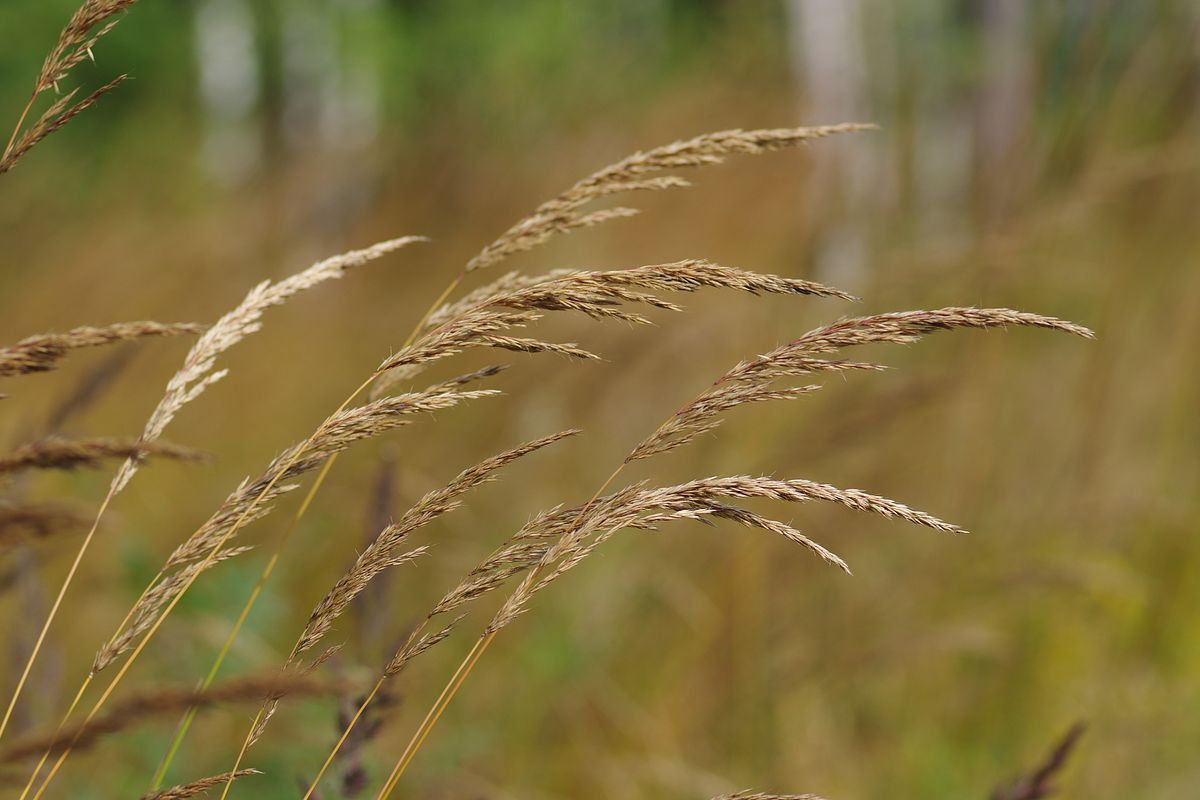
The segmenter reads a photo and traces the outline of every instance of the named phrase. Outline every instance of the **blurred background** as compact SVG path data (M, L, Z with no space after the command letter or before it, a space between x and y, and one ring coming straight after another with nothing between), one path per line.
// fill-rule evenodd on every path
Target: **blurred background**
M536 272L559 267L618 267L694 258L830 282L865 298L861 303L696 294L650 329L559 319L547 329L606 355L602 364L516 356L496 384L506 392L370 442L341 457L234 649L225 676L279 665L315 602L388 518L481 457L568 426L586 434L524 461L421 535L438 546L430 559L398 570L335 631L346 646L330 668L368 684L402 635L450 585L539 509L586 500L633 443L732 364L841 315L948 305L1009 306L1073 319L1097 330L1095 343L1034 331L956 333L877 353L892 371L836 379L807 399L735 416L713 436L627 477L665 481L712 474L770 473L863 488L930 511L973 531L960 539L819 506L775 510L847 559L856 575L835 573L787 542L733 528L696 526L621 536L540 598L486 655L400 785L428 797L698 798L744 787L850 797L979 798L1038 758L1077 719L1090 728L1063 781L1065 798L1184 798L1200 792L1200 378L1195 367L1200 336L1200 4L1192 0L912 0L633 0L497 3L414 0L195 0L135 5L79 74L89 87L126 72L134 77L0 178L0 342L73 326L139 319L215 321L261 279L287 276L323 256L407 233L433 238L269 312L263 329L224 358L231 374L176 420L166 438L214 453L212 465L150 464L113 506L18 708L22 730L46 729L67 705L95 650L169 552L246 476L313 429L404 336L462 263L512 223L577 179L634 151L715 130L873 120L881 129L688 173L695 187L636 198L644 215L569 235L505 266ZM36 436L80 383L108 374L111 384L65 425L65 435L137 435L190 342L165 340L72 355L57 372L6 381L0 432L6 447ZM204 674L300 494L245 534L260 547L200 580L131 675L131 685L190 684ZM79 541L68 536L4 554L0 678L6 697ZM240 785L243 796L292 797L339 733L336 702L288 702L249 762L267 773ZM76 3L46 0L0 5L0 122L15 123L41 62ZM489 608L402 678L364 763L375 787L490 614ZM121 737L68 762L57 791L78 799L144 792L172 730L169 722ZM171 771L179 782L228 769L252 712L244 708L204 713ZM94 513L111 473L41 474L21 490Z

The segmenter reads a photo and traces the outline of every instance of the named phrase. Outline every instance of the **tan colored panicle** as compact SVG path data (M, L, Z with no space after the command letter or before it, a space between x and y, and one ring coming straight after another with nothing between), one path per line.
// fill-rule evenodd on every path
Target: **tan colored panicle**
M286 482L318 467L329 457L364 439L370 438L409 423L412 415L449 408L463 401L496 395L496 390L456 391L441 390L391 396L335 414L324 423L300 456L295 458L297 445L279 454L256 480L243 482L211 517L170 555L163 572L186 565L206 568L216 562L207 556L217 545L226 546L235 527L246 524L270 513L273 501L296 487ZM133 623L113 637L97 654L93 671L102 669L133 646L139 635L149 629L161 609L194 580L195 574L181 571L162 579L158 594L144 596L133 613Z
M207 563L195 562L187 564L174 573L164 577L140 597L133 608L123 629L117 631L95 654L91 671L94 675L110 665L121 655L133 647L138 638L151 627L164 607L203 570L207 570L219 563L249 551L250 547L231 547L220 551L212 556Z
M21 446L7 454L0 455L0 474L29 469L73 469L83 467L98 467L104 459L121 458L144 458L150 456L183 461L201 461L207 458L206 454L166 442L151 443L127 438L93 438L73 440L52 437Z
M80 510L57 503L33 502L0 502L0 552L22 543L85 530L90 522L90 517Z
M87 748L103 737L125 731L157 718L191 708L203 708L228 704L260 701L264 696L280 697L291 694L318 696L335 693L341 687L326 680L319 680L310 675L281 675L273 673L269 675L238 678L201 691L191 687L168 687L139 692L121 701L104 714L95 717L88 722L63 727L49 734L36 734L11 744L0 753L0 763L11 763L47 752L56 753L68 748L75 750Z
M939 309L896 312L844 319L830 325L820 327L759 357L737 365L718 381L760 380L763 375L783 375L806 374L811 371L812 357L837 351L847 347L878 343L911 343L925 335L939 331L967 328L983 329L1022 326L1061 331L1089 339L1095 334L1086 327L1053 317L1001 308L947 307Z
M85 0L68 21L51 51L44 60L29 98L14 127L0 158L0 174L7 172L34 146L64 125L126 79L124 74L102 86L77 102L73 102L79 90L73 89L57 99L33 122L26 127L26 120L40 96L51 89L59 92L61 82L67 78L71 70L86 59L94 59L93 48L116 24L115 16L130 7L136 0Z
M183 800L205 794L210 790L236 779L248 776L263 774L257 769L240 769L233 773L226 773L202 778L187 784L179 785L163 790L150 792L141 796L138 800Z
M848 370L882 370L880 365L821 357L848 347L876 343L911 343L929 333L960 328L993 328L1025 326L1056 330L1091 338L1092 332L1084 327L1052 317L1000 308L952 308L899 312L845 319L816 329L757 358L739 363L716 381L714 385L681 409L632 450L625 463L670 451L719 426L724 412L748 403L795 397L820 387L810 386L793 389L771 388L775 381L785 378Z
M81 113L91 107L102 97L116 88L129 77L123 74L94 90L77 102L72 103L79 91L78 87L71 90L57 100L41 115L37 121L19 133L15 129L9 145L0 157L0 175L10 171L26 154L47 137L59 130Z
M649 528L663 522L714 517L769 531L806 547L827 562L849 573L844 560L788 525L732 505L727 501L756 498L795 503L815 500L834 503L856 510L899 519L945 532L962 533L958 527L894 501L854 489L846 489L804 480L783 480L767 477L733 476L700 479L673 486L649 489L636 485L595 500L572 518L559 510L539 518L534 525L549 529L542 532L524 531L523 539L552 537L555 544L543 550L537 562L495 616L485 632L490 634L505 626L522 613L533 596L576 565L614 533L624 528Z
M29 337L11 346L0 348L0 377L52 370L62 358L73 350L150 337L197 333L204 330L203 326L190 323L162 323L150 321L138 321L98 327L84 326L61 333L41 334Z
M170 555L163 571L182 566L210 566L218 559L206 559L207 554L219 543L226 543L227 535L237 522L247 523L270 513L272 501L293 489L295 485L284 483L314 469L330 456L345 449L355 442L381 433L407 423L403 416L451 407L461 401L496 394L493 390L470 392L440 392L403 395L388 398L342 412L329 420L313 443L300 458L293 458L293 447L274 459L263 474L253 482L245 481L231 494L214 515ZM139 635L152 624L159 610L179 591L191 582L191 576L182 571L163 579L159 585L160 593L151 593L142 598L134 615L134 624L111 640L98 654L95 669L101 669L130 647ZM252 508L252 515L245 517L246 511Z
M524 456L576 434L579 430L568 430L526 443L489 458L465 470L444 487L429 492L395 522L385 528L358 558L353 566L335 584L315 608L305 629L299 638L294 653L299 654L314 647L349 604L379 573L398 563L403 563L424 552L424 548L403 552L401 546L410 534L459 506L461 496L472 489L495 478L498 471Z
M574 345L550 343L528 338L516 339L510 335L513 330L523 328L550 312L569 311L582 313L596 319L613 319L635 323L647 323L645 318L624 308L628 305L679 311L678 306L657 296L656 292L692 292L702 288L724 289L755 294L770 293L849 298L844 292L815 282L727 267L702 260L690 260L618 270L572 272L539 282L515 281L506 283L506 288L483 295L474 305L459 307L454 315L384 361L378 371L384 374L376 385L376 395L432 363L473 348L495 347L533 352L554 352L584 358L595 357Z
M140 438L147 442L157 440L181 409L200 395L210 386L225 376L226 370L214 371L217 357L248 336L260 330L262 316L267 309L282 304L298 293L342 276L350 269L363 265L414 242L425 241L424 237L408 236L377 243L366 248L346 252L317 262L304 270L278 282L264 281L253 288L238 306L223 316L202 335L185 358L182 366L168 383L164 396L147 421ZM113 479L113 495L124 488L137 470L137 460L131 459L126 461Z
M584 178L556 197L542 204L530 215L520 220L468 262L466 270L470 272L492 266L515 254L531 250L559 234L636 214L637 209L617 208L585 213L583 207L595 200L619 193L662 190L690 185L684 179L674 175L661 176L653 173L718 164L732 154L756 154L798 146L817 138L843 133L873 129L873 125L844 124L818 127L754 130L730 130L706 134L631 155Z

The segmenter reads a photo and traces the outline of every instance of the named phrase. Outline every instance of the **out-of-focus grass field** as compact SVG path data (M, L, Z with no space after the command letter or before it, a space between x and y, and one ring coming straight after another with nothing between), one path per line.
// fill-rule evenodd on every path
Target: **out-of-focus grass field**
M710 130L840 122L845 109L883 129L689 174L695 188L639 199L644 215L571 235L512 263L512 268L612 267L695 258L846 284L862 303L692 295L653 329L558 320L550 328L607 356L601 364L515 356L497 384L507 395L446 412L342 456L235 648L226 675L280 664L313 604L364 545L382 464L394 480L393 514L483 456L566 426L586 434L517 466L427 533L440 544L433 558L395 571L373 613L343 622L337 669L366 681L432 601L537 510L586 500L631 445L731 364L841 315L948 305L1008 306L1074 319L1098 331L1094 343L1031 331L956 333L873 353L896 369L837 378L809 399L737 415L714 435L633 477L771 473L864 488L928 510L973 531L959 539L815 505L788 511L798 527L846 557L856 574L840 575L783 541L720 526L623 535L545 594L488 652L399 787L427 797L702 797L747 786L848 798L976 798L1038 757L1072 721L1090 728L1063 782L1065 798L1187 798L1200 794L1200 304L1200 11L1187 2L1024 4L1017 33L1000 27L986 2L857 3L850 74L814 60L812 31L828 3L707 2L523 3L205 1L137 4L98 51L88 81L127 71L135 78L0 178L0 342L47 330L133 319L214 321L261 279L290 274L322 256L399 234L434 238L268 313L264 330L228 353L229 376L179 417L166 438L213 452L213 465L151 464L116 503L54 629L18 717L38 729L56 722L99 644L164 558L242 479L309 432L402 338L461 264L508 225L578 178L631 152ZM246 535L264 546L200 580L129 680L189 684L203 675L300 493ZM292 797L338 734L332 703L288 703L251 762L268 774L239 784L242 796ZM165 339L141 344L114 386L67 433L136 435L189 344ZM70 541L22 554L18 579L0 593L4 698L74 551ZM58 796L117 797L144 792L171 731L167 724L114 740L67 763ZM0 8L0 121L6 130L73 3L61 0ZM387 725L367 754L374 779L386 772L471 641L471 629L405 674ZM2 385L0 438L17 443L108 351L74 354L59 370ZM242 707L202 715L171 775L181 781L228 769L251 713ZM30 493L96 507L110 478L105 471L39 476ZM813 76L841 75L834 95Z

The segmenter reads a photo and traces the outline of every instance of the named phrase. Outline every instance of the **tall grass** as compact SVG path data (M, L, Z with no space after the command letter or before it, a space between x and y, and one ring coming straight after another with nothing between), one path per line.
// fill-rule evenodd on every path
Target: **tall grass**
M340 453L420 420L486 398L497 416L519 413L487 385L505 366L461 367L459 376L412 386L423 373L476 351L556 356L562 364L601 360L591 345L558 341L540 331L546 319L564 312L594 321L646 325L654 312L681 312L676 296L711 289L754 296L773 295L838 304L855 299L837 288L787 275L756 272L695 257L615 269L561 269L534 276L513 272L455 298L454 294L470 276L569 232L629 217L635 209L591 206L620 194L683 188L689 183L674 172L719 164L736 155L756 155L797 147L826 137L870 130L873 126L854 123L813 127L720 131L632 154L582 179L510 227L456 271L399 348L382 359L318 426L231 490L215 512L174 548L105 640L60 718L45 730L0 746L0 763L31 764L20 798L46 796L74 752L122 735L152 717L184 715L150 786L149 798L189 797L220 787L224 798L258 770L244 767L284 696L328 695L334 684L314 676L336 659L337 644L318 652L356 599L397 568L414 569L438 552L429 545L411 546L409 536L465 505L469 493L518 460L580 434L576 429L543 435L470 465L387 523L326 591L307 617L295 619L295 643L275 673L215 683L234 641L280 560L307 557L290 539ZM316 796L323 778L377 699L391 696L413 661L458 633L476 607L494 600L492 615L377 789L378 800L389 797L497 635L533 609L533 600L622 530L651 531L671 522L726 523L779 536L847 574L850 566L840 555L791 523L757 511L759 505L831 504L958 535L960 527L881 495L806 479L744 474L694 475L683 481L643 479L619 485L627 467L683 448L721 426L727 413L770 401L803 399L822 388L822 378L858 379L885 366L843 357L843 350L878 344L908 344L939 330L1031 327L1091 338L1088 328L1050 316L1006 308L949 307L842 318L736 364L630 448L587 500L524 510L529 520L443 594L412 629L390 631L399 644L345 722L323 763L295 763L308 775L304 798ZM327 258L280 282L265 281L252 288L241 303L208 327L140 322L30 337L0 351L0 376L18 377L51 369L71 350L167 334L200 334L137 438L41 439L0 455L0 474L122 461L81 542L10 694L0 731L3 738L74 579L100 557L91 548L106 512L149 456L195 461L195 451L161 441L170 423L226 374L216 363L228 349L260 329L265 312L297 295L419 240L411 235ZM318 476L273 550L209 669L194 689L152 690L118 701L116 694L190 590L215 567L251 550L240 538L247 525L266 517L313 472ZM0 174L117 82L72 105L68 94L27 127L26 118L40 96L67 76L133 0L88 0L72 20L48 58L0 162ZM257 708L240 742L231 741L229 770L161 791L197 708L236 702L252 702ZM0 543L7 526L51 530L63 521L14 506L8 522L0 508ZM448 463L452 446L405 456L413 463ZM725 800L812 797L741 792ZM112 668L112 676L87 706L94 679ZM518 484L510 502L526 506Z

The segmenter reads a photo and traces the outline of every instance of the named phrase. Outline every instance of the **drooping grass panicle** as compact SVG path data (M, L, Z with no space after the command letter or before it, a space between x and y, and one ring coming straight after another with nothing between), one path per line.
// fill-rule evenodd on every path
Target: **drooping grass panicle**
M295 294L329 280L341 277L347 270L366 263L415 241L422 237L403 237L378 243L367 248L351 251L320 261L301 272L277 283L265 281L254 288L238 307L224 316L202 336L186 357L183 366L169 381L165 395L150 417L140 438L144 442L156 441L182 407L193 400L224 375L225 371L212 372L217 356L242 339L259 329L261 316L267 308L280 304ZM138 468L138 459L132 458L125 461L115 475L90 531L85 537L63 582L8 704L0 729L2 735L51 624L88 548L108 504L128 484ZM247 518L255 511L257 500L251 499L245 509ZM162 612L167 614L177 600L171 599ZM115 680L102 697L101 704L115 686ZM232 533L239 523L235 519L228 530ZM264 494L274 488L272 483L263 488ZM190 581L180 586L180 594L190 585ZM125 625L124 621L118 627L117 636ZM93 671L85 680L84 687L93 675ZM82 687L74 702L79 702ZM215 548L210 555L217 557Z
M326 420L301 453L299 444L278 455L257 479L243 482L211 517L170 555L162 573L186 565L205 570L216 561L223 551L228 558L228 544L238 528L269 513L274 500L296 487L287 482L321 465L325 460L355 443L409 423L413 415L450 408L463 401L496 395L496 390L459 391L439 390L391 396L336 413ZM158 585L173 587L152 603L144 595L131 615L132 622L126 629L118 632L97 654L93 671L101 670L130 648L140 635L153 625L161 609L194 580L194 573L181 580L176 572Z
M342 276L348 271L415 242L425 241L424 237L408 236L380 242L363 249L353 250L318 261L304 270L278 282L264 281L253 288L238 306L223 316L202 335L185 358L183 365L169 381L164 396L149 418L141 435L142 442L156 441L181 409L226 375L226 370L213 371L217 357L248 336L260 330L262 316L267 309L282 304L298 293ZM129 459L113 479L114 494L124 488L137 470L137 459Z
M639 484L593 501L588 507L553 508L536 516L433 606L419 630L423 630L435 617L458 612L464 605L502 586L509 579L540 564L545 567L514 593L487 631L498 630L516 617L531 597L578 563L600 543L622 528L647 529L668 521L719 518L774 533L804 546L832 565L848 571L842 559L788 525L729 504L730 500L756 498L796 503L819 500L952 533L962 533L958 527L894 501L854 489L846 489L804 480L781 480L768 477L734 476L700 479L674 486L651 489ZM388 677L399 673L412 659L445 638L458 620L437 631L409 638L385 669Z
M463 495L482 484L494 480L498 471L523 457L564 439L579 434L579 430L567 430L525 443L484 460L464 470L445 486L428 492L397 520L384 528L317 604L291 652L284 668L292 668L295 658L316 646L348 606L384 571L411 561L427 552L428 546L405 549L406 540L414 532L459 507ZM268 704L259 714L247 739L246 746L253 744L261 737L274 710L274 704Z
M98 467L105 459L158 457L170 460L189 461L201 461L207 458L205 453L166 442L147 442L126 438L92 438L71 440L55 437L49 437L22 446L0 457L0 474L16 472L31 469L72 469L84 467L91 468Z
M0 156L0 174L7 172L34 146L64 125L126 79L123 74L74 103L79 88L73 89L56 100L32 123L26 126L26 119L40 96L51 89L59 92L61 82L66 79L71 71L86 59L94 60L93 47L118 23L117 15L131 7L136 0L85 0L62 30L54 47L44 60L29 98Z
M91 518L82 510L56 502L7 501L0 503L0 552L23 543L86 530Z
M808 376L827 372L885 369L875 364L822 357L849 347L877 343L910 343L930 333L959 328L993 328L1025 326L1057 330L1089 338L1094 334L1086 328L1057 318L1000 308L949 307L940 309L889 313L845 319L813 330L756 358L741 362L723 375L707 390L680 410L630 452L626 463L670 451L717 427L724 412L748 403L799 396L820 387L808 386L792 389L772 388L779 379Z
M911 342L925 333L959 327L995 327L1011 325L1030 325L1090 336L1090 330L1055 318L1004 309L947 308L934 311L903 312L850 319L820 328L759 358L737 365L632 450L625 463L663 453L690 441L720 424L719 414L741 405L771 399L789 399L811 391L814 387L787 390L769 389L769 384L779 378L834 370L857 369L879 369L878 365L813 358L814 354L831 353L848 346L876 342ZM726 478L708 479L668 490L651 502L683 516L703 510L710 499L703 502L690 491L697 488L714 489L718 484L735 497L770 497L783 500L822 499L951 532L958 529L922 512L916 512L898 503L854 490L842 490L822 484L798 481L782 483L771 479ZM609 511L609 503L595 503L579 519L575 529L563 534L516 590L488 628L490 633L509 623L536 592L577 563L620 524L627 527L629 518ZM841 565L822 548L815 550L824 558ZM805 538L797 540L813 549L820 548ZM663 501L681 491L683 495L669 504ZM731 517L731 511L722 507L717 515Z
M806 481L789 482L768 478L709 478L663 489L628 487L604 498L599 495L630 462L672 449L715 427L721 413L744 404L769 399L789 399L803 393L770 389L770 384L777 378L851 369L878 369L877 365L817 358L812 354L828 354L849 345L879 341L908 342L927 332L960 327L986 327L1025 325L1054 329L1090 337L1088 329L1050 317L1002 309L953 308L856 318L820 328L766 355L734 367L635 448L572 521L530 566L496 564L489 574L469 577L455 594L459 599L497 588L490 575L527 573L493 618L399 758L379 797L387 798L442 713L498 632L523 612L534 595L583 560L617 530L679 519L723 518L776 533L809 548L826 561L849 571L842 559L788 525L729 504L730 499L757 497L794 502L817 499L957 533L956 527L904 505L856 490L846 490ZM538 549L519 542L511 546L511 553L534 554Z
M718 164L731 154L755 154L795 147L814 139L836 134L873 129L873 125L844 124L818 127L753 130L730 130L706 134L634 154L588 176L554 198L542 204L530 215L520 220L468 262L466 270L471 272L492 266L515 254L533 249L556 235L638 213L636 209L616 208L587 213L582 208L593 201L619 193L662 190L690 185L685 179L672 175L655 175L661 172Z
M26 128L13 140L0 158L0 175L9 171L34 147L49 136L59 130L81 113L94 105L100 98L113 90L128 79L128 75L122 74L89 93L77 102L73 102L79 93L79 88L73 89L55 101L33 124Z
M575 311L596 319L614 319L634 323L646 323L647 319L624 306L640 306L679 311L679 307L654 293L691 292L707 287L757 294L765 293L806 295L850 299L844 292L810 281L731 268L694 258L682 261L609 271L576 271L535 283L524 281L512 282L500 290L486 294L473 304L459 308L451 317L384 361L378 369L384 375L376 384L376 394L434 362L473 348L487 347L534 352L554 352L582 358L597 357L573 344L550 343L530 338L515 338L510 335L513 330L523 328L550 312Z
M568 430L526 443L486 459L463 471L447 485L427 493L395 522L386 527L358 558L355 563L335 584L315 608L305 629L299 638L294 652L299 655L315 646L353 599L380 573L396 563L409 560L425 548L403 552L402 546L409 535L459 506L463 495L481 484L494 480L497 472L518 459L578 433L578 430Z
M265 695L275 698L287 695L324 696L336 693L340 685L305 674L281 675L273 673L234 679L201 691L191 687L165 687L140 692L120 701L103 714L86 723L66 726L50 734L36 734L14 742L0 753L0 764L22 760L46 752L59 752L69 747L77 750L93 745L102 737L131 729L144 723L190 707L203 708L226 704L259 701Z
M91 673L95 674L105 669L131 648L140 636L150 629L160 613L200 572L249 551L251 547L234 547L222 548L210 558L207 563L199 561L187 564L175 572L160 579L141 595L130 612L125 623L98 651L94 657Z
M182 800L207 794L210 790L226 784L232 780L249 776L263 774L257 769L241 769L233 773L226 773L202 778L187 784L179 785L163 790L150 792L141 796L138 800Z
M823 560L849 573L844 560L789 525L730 504L732 500L761 499L792 503L823 501L952 533L962 533L958 527L897 502L855 489L845 489L805 480L782 480L769 477L732 476L699 479L668 487L648 488L638 484L594 501L573 518L558 511L541 518L539 523L545 530L525 531L519 539L553 539L554 544L543 551L533 567L495 616L485 632L486 636L504 627L521 614L533 596L582 561L594 549L622 528L646 528L670 521L717 517L780 535L812 551ZM537 553L537 548L524 548L526 558Z
M150 321L138 321L98 327L83 326L60 333L41 334L28 337L13 345L0 349L0 377L47 371L53 369L62 358L73 350L151 337L198 333L204 330L203 326L191 323L162 323Z
M1053 317L1002 308L947 307L939 309L896 312L844 319L830 325L820 327L762 356L739 364L721 378L720 382L758 380L764 374L786 375L807 374L814 371L814 363L807 359L811 356L832 353L847 347L886 342L907 344L933 332L963 328L1000 328L1017 326L1034 327L1060 331L1087 338L1094 338L1094 333L1086 327Z

